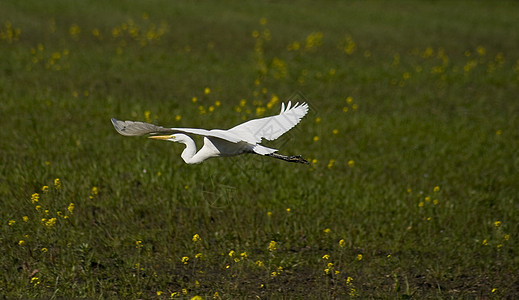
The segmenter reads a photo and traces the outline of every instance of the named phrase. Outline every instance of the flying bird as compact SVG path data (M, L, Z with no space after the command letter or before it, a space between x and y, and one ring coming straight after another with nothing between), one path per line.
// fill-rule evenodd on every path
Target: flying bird
M276 153L277 149L270 148L260 144L262 139L275 140L298 124L308 111L308 105L304 103L297 103L292 107L290 100L286 106L283 102L279 115L250 120L227 130L215 129L210 130L193 128L167 128L148 123L133 121L122 121L112 118L112 123L117 132L125 136L140 136L150 134L149 138L181 143L186 146L181 155L186 164L198 164L210 158L234 156L242 154L249 153L272 157L289 162L309 164L306 160L299 155L295 156L287 156ZM188 134L203 136L204 142L203 146L198 152L195 142Z

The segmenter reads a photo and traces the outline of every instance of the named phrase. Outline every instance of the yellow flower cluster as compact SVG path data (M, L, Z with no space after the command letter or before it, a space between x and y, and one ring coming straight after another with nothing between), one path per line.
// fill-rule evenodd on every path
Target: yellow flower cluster
M268 250L271 252L273 252L277 250L277 244L276 242L272 240L272 242L271 240L268 246Z
M10 21L6 21L3 28L0 28L0 41L5 41L10 44L19 40L19 37L21 33L21 29L19 28L13 28L11 23Z
M196 243L201 241L202 240L199 234L195 234L194 236L193 234L192 241Z
M128 37L133 40L139 43L140 46L145 46L151 43L156 42L161 40L161 39L167 31L168 27L167 23L162 21L160 25L153 23L148 22L148 18L143 18L145 24L137 24L132 18L127 21L113 28L111 31L112 38L121 40L120 46L126 46L127 44L125 38ZM102 40L102 35L96 28L92 32L93 35Z
M348 55L352 55L355 52L356 48L356 44L353 39L351 35L346 35L344 39L343 40L339 42L339 48L343 51Z

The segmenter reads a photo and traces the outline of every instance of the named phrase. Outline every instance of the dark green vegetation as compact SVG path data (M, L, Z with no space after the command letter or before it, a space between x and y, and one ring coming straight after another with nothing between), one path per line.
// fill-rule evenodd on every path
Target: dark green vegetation
M511 298L519 293L518 225L519 165L519 23L517 2L401 1L382 2L348 1L304 2L210 1L1 1L0 5L0 245L0 295L9 297L170 298L282 298L371 298ZM284 100L300 90L313 109L298 127L270 146L279 146L282 154L300 154L312 161L312 166L297 165L259 156L213 159L199 165L185 165L180 156L182 145L118 135L110 124L110 117L147 121L175 127L229 128L246 119L275 114Z

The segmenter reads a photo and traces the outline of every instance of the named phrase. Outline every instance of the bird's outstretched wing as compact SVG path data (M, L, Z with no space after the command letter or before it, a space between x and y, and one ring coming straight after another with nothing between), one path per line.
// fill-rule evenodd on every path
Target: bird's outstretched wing
M204 136L214 137L226 140L235 143L237 143L244 140L239 137L226 131L217 129L209 130L204 129L188 128L167 128L148 123L136 121L122 121L112 118L111 120L114 127L119 134L126 136L140 136L148 134L171 134L180 132L194 134Z
M281 109L280 114L274 116L251 120L236 126L228 130L227 132L232 133L247 142L255 144L260 143L263 138L270 140L275 140L298 124L303 117L308 113L308 104L304 103L297 103L291 108L291 102L289 101L286 107L283 102Z
M179 132L194 134L204 136L219 138L230 142L237 143L243 141L252 144L259 144L263 138L270 140L274 140L298 124L308 111L308 105L305 103L300 104L296 103L292 108L290 100L286 107L283 102L280 114L274 116L251 120L236 126L228 130L213 129L211 130L191 128L167 128L143 122L133 121L122 121L112 118L111 120L118 133L125 136L140 136L148 134L171 134Z

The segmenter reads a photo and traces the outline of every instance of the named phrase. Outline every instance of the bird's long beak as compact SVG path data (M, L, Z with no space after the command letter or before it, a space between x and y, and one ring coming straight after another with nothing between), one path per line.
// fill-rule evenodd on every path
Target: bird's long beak
M173 138L173 136L171 135L159 135L155 136L150 136L148 137L152 139L167 140Z

